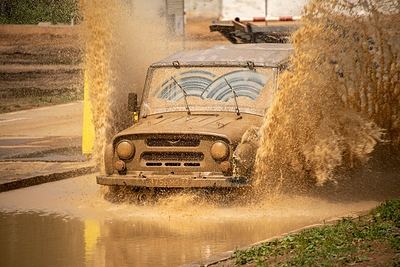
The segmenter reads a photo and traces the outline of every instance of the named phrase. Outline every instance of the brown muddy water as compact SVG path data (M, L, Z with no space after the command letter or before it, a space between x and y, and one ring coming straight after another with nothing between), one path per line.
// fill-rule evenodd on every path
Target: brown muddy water
M386 196L377 196L365 195L363 189L359 187L352 193L359 197L342 201L331 191L326 193L331 199L326 196L312 197L297 194L269 198L252 204L220 205L207 202L192 193L174 195L159 200L157 204L149 205L117 204L104 200L101 188L95 184L95 175L89 175L2 193L0 195L0 266L178 266L209 257L215 254L235 249L312 224L320 223L338 216L346 216L352 213L369 209L377 205L380 199L388 197L394 193L386 188L382 189Z
M313 182L320 185L331 182L338 182L336 171L340 169L351 169L356 166L367 166L372 152L383 143L389 144L393 155L400 150L400 1L358 0L351 1L333 0L314 0L305 8L302 21L303 25L293 36L294 52L289 69L280 78L280 89L261 129L260 147L257 154L258 186L270 187L290 186L299 183ZM383 161L378 152L376 161Z
M154 0L146 1L94 0L81 0L81 11L85 19L83 23L83 36L85 47L85 74L87 78L95 131L94 158L102 171L103 167L103 152L106 142L115 134L132 124L132 116L128 111L128 93L135 92L140 96L144 85L147 69L151 64L172 53L184 49L184 41L182 36L169 33L166 22L166 1Z

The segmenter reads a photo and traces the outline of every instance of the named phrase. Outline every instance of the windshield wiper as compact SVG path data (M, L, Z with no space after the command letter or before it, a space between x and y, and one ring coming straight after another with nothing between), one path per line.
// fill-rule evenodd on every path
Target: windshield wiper
M237 94L231 85L227 80L225 77L223 77L226 82L230 88L232 93L233 94L236 106L237 115L240 116L239 106L238 105L237 100L238 96Z
M191 110L190 112L189 106L187 100L187 94L186 92L180 84L171 76L171 77L178 86L182 91L184 96L185 103L188 116L189 115L191 115Z

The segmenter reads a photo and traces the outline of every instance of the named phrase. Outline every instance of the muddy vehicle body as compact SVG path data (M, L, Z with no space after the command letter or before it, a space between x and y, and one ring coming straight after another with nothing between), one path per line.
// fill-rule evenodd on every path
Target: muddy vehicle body
M257 133L278 89L278 77L286 66L293 49L289 44L247 44L233 45L216 46L208 49L181 51L149 66L141 102L138 106L137 94L130 94L130 111L138 113L138 119L132 126L115 135L105 150L105 174L97 177L97 184L113 186L127 186L135 188L220 188L245 187L250 184L257 147L258 139Z

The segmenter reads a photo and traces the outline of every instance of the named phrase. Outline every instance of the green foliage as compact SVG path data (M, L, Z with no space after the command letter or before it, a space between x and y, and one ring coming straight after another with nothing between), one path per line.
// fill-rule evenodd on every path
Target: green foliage
M371 212L374 216L375 220L380 221L378 222L385 221L393 221L394 225L399 228L400 226L400 199L397 199L393 200L389 200L383 203Z
M244 251L236 251L233 256L236 265L243 265L251 263L257 266L338 266L351 265L368 260L367 256L362 253L374 250L373 242L378 241L383 243L391 244L394 249L400 250L400 239L397 232L399 229L400 200L392 200L385 202L371 212L369 216L364 216L357 219L345 218L341 220L332 226L326 226L322 228L316 228L305 230L298 234L293 234L278 240L264 243L258 246L252 247Z
M82 93L67 93L65 94L49 96L33 97L29 98L29 101L32 103L39 103L37 102L48 103L59 104L66 103L74 101L79 101L83 100L83 96Z
M11 0L3 0L0 4L0 24L37 24L40 22L50 22L53 24L61 23L70 24L73 17L76 20L78 16L78 0L17 0L19 1Z

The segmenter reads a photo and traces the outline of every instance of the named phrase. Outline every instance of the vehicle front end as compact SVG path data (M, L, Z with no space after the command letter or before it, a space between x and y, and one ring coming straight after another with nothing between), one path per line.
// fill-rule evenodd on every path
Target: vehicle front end
M242 134L247 128L245 121L261 122L262 117L253 115L219 114L205 114L188 116L184 113L174 113L161 116L151 116L138 123L134 126L117 135L105 151L105 158L106 174L97 177L97 183L105 185L118 185L138 187L198 188L211 187L233 187L249 185L249 177L244 176L245 171L239 171L234 152L240 143Z
M254 45L224 46L195 51L182 51L150 66L148 71L140 105L137 105L137 97L132 97L133 111L139 111L138 121L130 127L114 136L105 151L105 173L97 177L97 184L113 186L125 186L143 188L219 188L246 187L251 184L254 162L259 140L258 131L277 91L277 80L282 67L292 52L292 48L285 46L273 46L264 45Z

